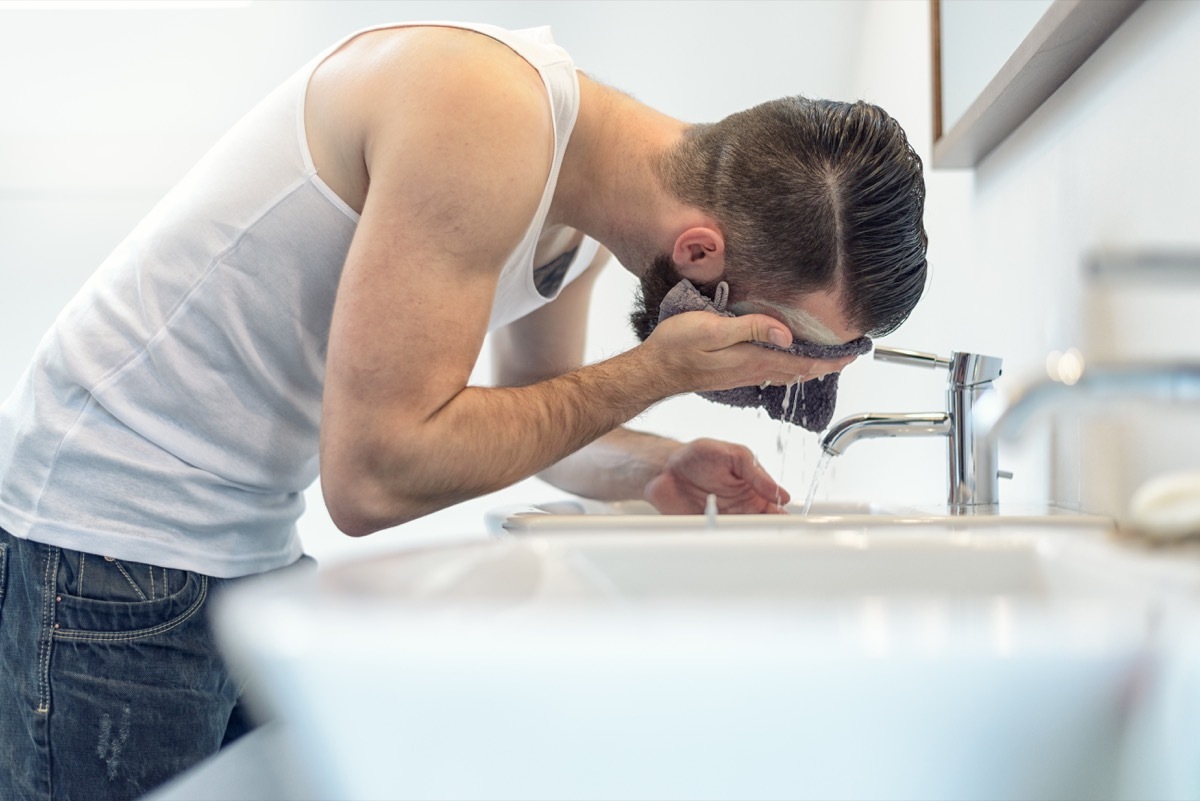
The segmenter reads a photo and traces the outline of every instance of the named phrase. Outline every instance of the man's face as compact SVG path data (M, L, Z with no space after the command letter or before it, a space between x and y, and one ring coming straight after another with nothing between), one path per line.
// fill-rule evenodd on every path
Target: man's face
M835 292L819 291L791 295L789 299L757 297L737 298L736 287L730 286L732 302L728 310L736 314L759 313L771 316L786 324L797 339L820 344L841 344L857 338L863 334L846 323ZM659 307L667 293L683 279L669 255L660 255L643 274L640 288L631 317L631 322L640 340L644 341L658 322ZM712 297L714 284L696 287L707 296Z

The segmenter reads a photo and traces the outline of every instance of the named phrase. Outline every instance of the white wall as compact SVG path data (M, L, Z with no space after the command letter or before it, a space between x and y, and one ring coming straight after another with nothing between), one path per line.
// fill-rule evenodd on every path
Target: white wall
M1168 249L1200 256L1199 156L1195 143L1200 114L1194 100L1200 93L1200 7L1199 3L1148 0L1070 80L975 170L928 172L931 285L928 297L893 340L915 349L979 351L1005 359L1004 389L1009 391L1042 374L1047 353L1078 347L1089 360L1196 358L1200 355L1200 270L1167 281L1136 275L1119 282L1088 281L1083 268L1089 254L1102 250L1150 251ZM1124 408L1120 417L1083 418L1073 409L1001 450L1001 467L1014 470L1016 479L1001 483L1004 498L1121 515L1134 488L1160 471L1200 468L1200 430L1194 408ZM927 46L909 47L929 34L926 2L872 2L865 17L858 92L871 97L907 122L929 119ZM835 490L918 496L917 477L934 468L933 458L910 443L862 443L845 456ZM856 392L843 394L844 407L873 407L896 391L886 383L901 369L880 367L855 373ZM910 131L928 154L928 132L917 134L910 123Z

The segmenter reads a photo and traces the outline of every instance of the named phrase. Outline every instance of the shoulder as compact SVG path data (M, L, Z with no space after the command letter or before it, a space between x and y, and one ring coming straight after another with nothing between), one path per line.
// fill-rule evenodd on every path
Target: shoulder
M465 247L462 255L494 261L497 253L516 245L536 212L555 156L553 118L544 84L536 69L503 43L471 31L438 27L375 30L355 38L319 66L310 88L318 91L325 126L340 125L340 159L364 172L364 207L391 220L390 227L405 225ZM488 251L469 254L474 243L486 240L492 244Z
M547 169L553 152L552 117L544 86L535 68L502 43L471 31L441 28L422 28L404 32L407 37L385 43L365 84L366 95L362 100L368 134L366 144L368 161L378 154L371 147L387 147L391 141L418 138L438 151L450 149L499 150L516 159L528 153L545 156Z
M358 132L366 160L376 155L368 150L395 138L407 139L427 134L446 139L449 146L471 133L501 135L515 128L528 132L541 130L552 136L552 117L544 85L536 69L503 43L474 31L442 27L420 26L374 30L353 38L317 68L310 89L328 102L328 111Z

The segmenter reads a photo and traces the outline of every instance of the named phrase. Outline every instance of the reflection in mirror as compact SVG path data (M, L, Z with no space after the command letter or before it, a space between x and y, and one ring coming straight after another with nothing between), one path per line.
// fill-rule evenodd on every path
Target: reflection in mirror
M941 117L946 128L951 128L995 76L1051 5L1052 0L941 0Z
M1054 93L1143 1L1139 0L931 0L934 135L933 168L974 167Z

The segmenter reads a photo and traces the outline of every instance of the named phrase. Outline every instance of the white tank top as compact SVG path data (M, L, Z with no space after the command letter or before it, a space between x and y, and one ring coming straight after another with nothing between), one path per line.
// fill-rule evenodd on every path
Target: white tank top
M327 342L336 289L358 217L316 174L304 130L304 100L311 72L349 36L306 65L244 117L122 242L67 306L40 344L32 364L0 411L0 525L16 536L87 552L228 578L288 565L302 554L295 524L304 507L303 493L318 475L318 439ZM488 330L505 325L549 301L534 284L533 257L578 109L578 84L573 63L545 28L509 32L485 24L419 23L466 28L500 40L537 68L543 79L555 120L555 157L536 216L501 272ZM598 248L594 240L584 239L559 288L582 273Z

